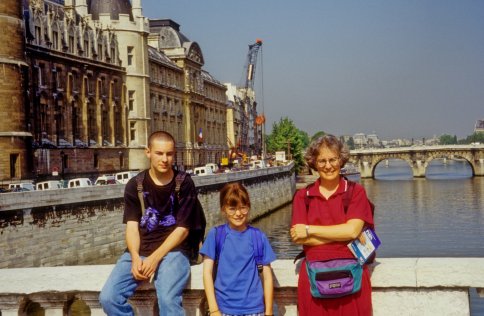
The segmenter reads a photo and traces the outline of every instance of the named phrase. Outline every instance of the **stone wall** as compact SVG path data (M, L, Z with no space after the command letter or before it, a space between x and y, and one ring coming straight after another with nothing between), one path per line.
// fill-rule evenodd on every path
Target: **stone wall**
M125 248L124 235L124 226L122 222L124 185L108 186L0 194L0 268L52 266L114 263L116 259ZM295 188L295 179L292 164L288 166L193 178L199 193L199 197L205 211L208 228L221 222L218 193L220 188L227 182L240 181L248 188L252 204L251 216L253 218L274 210L291 201Z
M470 315L470 302L469 295L470 289L476 289L482 300L484 295L484 258L380 258L371 268L373 315ZM26 308L33 303L38 303L46 315L64 315L75 307L83 306L85 311L82 315L105 315L101 309L98 300L99 293L113 266L109 265L96 265L98 266L53 267L17 269L0 269L0 313L4 316L25 315ZM288 316L297 315L297 286L298 270L291 260L276 260L272 265L275 281L274 301L276 305L275 314ZM204 296L202 276L202 265L192 266L191 277L183 298L183 304L188 316L202 315ZM138 315L155 315L157 304L154 290L150 284L144 282L130 301L133 305Z

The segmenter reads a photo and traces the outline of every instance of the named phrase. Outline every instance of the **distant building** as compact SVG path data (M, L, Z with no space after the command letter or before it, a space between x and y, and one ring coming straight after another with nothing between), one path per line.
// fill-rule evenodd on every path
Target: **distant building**
M474 132L477 133L479 132L480 133L484 132L484 120L477 120L475 125Z
M221 158L228 155L226 116L227 104L226 87L203 69L204 59L202 51L197 42L192 41L180 31L180 25L172 20L168 19L149 21L150 29L149 44L168 58L182 71L181 84L183 88L183 100L173 99L173 111L181 111L181 115L177 119L182 118L183 138L178 139L181 143L176 146L181 155L179 158L184 165L191 167L205 164L210 162L219 163ZM178 72L175 78L171 78L173 86L177 84ZM170 76L170 71L165 76Z
M367 144L367 139L365 134L363 133L357 133L353 135L354 145L355 143L355 148L365 148Z
M371 148L380 147L381 147L381 142L379 138L378 139L378 135L374 134L370 134L368 135L367 136L367 146Z

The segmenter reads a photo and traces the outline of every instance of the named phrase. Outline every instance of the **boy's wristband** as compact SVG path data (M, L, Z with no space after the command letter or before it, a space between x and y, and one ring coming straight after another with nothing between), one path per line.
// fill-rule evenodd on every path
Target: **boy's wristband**
M305 227L307 236L305 237L309 237L309 225L306 225Z

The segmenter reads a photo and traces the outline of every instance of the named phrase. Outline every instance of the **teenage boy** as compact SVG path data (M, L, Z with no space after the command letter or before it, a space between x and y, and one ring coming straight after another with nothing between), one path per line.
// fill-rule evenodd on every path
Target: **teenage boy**
M156 289L160 315L186 315L182 306L182 292L185 287L190 275L190 263L186 253L189 249L186 238L190 229L196 220L193 210L195 205L197 192L192 180L188 174L181 185L178 197L174 194L176 183L175 179L178 172L173 169L175 154L175 139L168 133L161 130L150 135L146 155L150 162L150 168L146 170L143 182L143 193L146 211L142 213L140 200L138 194L136 177L130 179L125 188L125 208L123 221L126 225L126 237L127 249L119 259L100 293L100 302L105 313L109 315L134 315L133 309L127 301L134 293L138 285L143 281L151 279Z

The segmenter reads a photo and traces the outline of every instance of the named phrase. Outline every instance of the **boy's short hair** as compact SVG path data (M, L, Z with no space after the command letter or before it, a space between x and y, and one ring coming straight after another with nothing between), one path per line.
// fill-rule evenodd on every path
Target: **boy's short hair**
M250 200L249 195L247 189L243 185L238 182L234 182L232 183L228 183L224 185L220 192L220 207L222 208L225 206L232 206L245 205L250 208Z
M149 136L148 141L148 148L151 148L153 141L157 140L166 141L171 141L173 144L174 146L176 143L174 137L169 133L165 131L155 131Z

